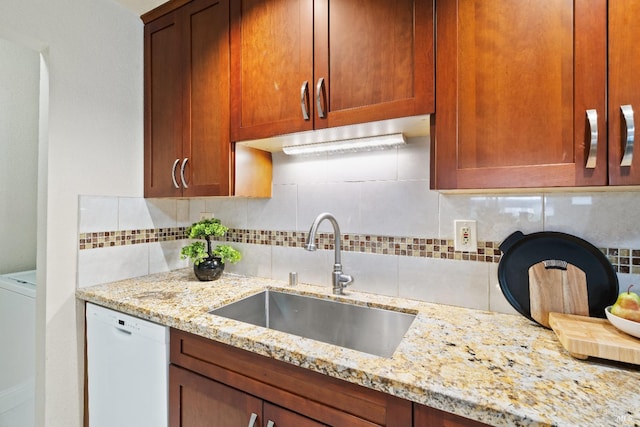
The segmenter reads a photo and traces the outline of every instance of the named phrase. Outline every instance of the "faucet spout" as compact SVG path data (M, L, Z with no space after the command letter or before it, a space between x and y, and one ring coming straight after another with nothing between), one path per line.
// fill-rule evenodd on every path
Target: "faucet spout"
M334 216L330 213L325 212L318 215L312 224L308 234L305 246L305 249L309 251L315 251L317 248L315 244L317 229L322 221L327 220L331 223L334 231L334 266L332 275L333 289L333 294L342 294L345 287L353 282L353 277L342 272L341 255L341 235L338 223Z

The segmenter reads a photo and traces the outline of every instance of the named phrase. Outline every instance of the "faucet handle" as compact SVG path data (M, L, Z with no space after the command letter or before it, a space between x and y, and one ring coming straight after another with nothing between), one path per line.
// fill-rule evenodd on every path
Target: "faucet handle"
M333 276L334 274L333 283L334 283L333 292L334 294L339 295L343 294L343 291L345 287L352 283L354 279L351 275L344 274L340 271L334 271Z
M354 280L352 276L350 275L344 274L340 274L338 278L338 281L345 287L352 283Z

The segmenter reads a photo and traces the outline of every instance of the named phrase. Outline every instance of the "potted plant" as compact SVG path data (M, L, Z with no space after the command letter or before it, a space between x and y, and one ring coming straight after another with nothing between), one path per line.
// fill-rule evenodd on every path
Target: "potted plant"
M212 249L211 239L214 237L223 237L228 230L228 227L222 225L220 220L215 218L207 218L199 221L193 224L186 229L186 237L193 239L203 239L207 242L195 241L181 249L181 259L190 258L194 265L194 272L197 278L202 281L209 281L218 279L222 274L226 262L237 263L241 258L241 253L237 250L230 246L225 244L218 244Z

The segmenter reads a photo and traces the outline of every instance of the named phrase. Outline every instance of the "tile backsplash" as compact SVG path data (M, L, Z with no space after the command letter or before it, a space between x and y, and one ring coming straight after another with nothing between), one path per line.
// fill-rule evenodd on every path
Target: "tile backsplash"
M343 239L342 259L345 272L355 277L354 289L448 304L514 313L497 286L498 245L513 232L559 231L576 235L599 247L608 257L616 269L622 287L640 278L640 238L633 214L640 206L640 192L593 191L560 193L448 194L429 190L429 140L425 137L410 139L407 146L391 150L335 156L293 158L274 152L273 198L268 199L222 198L165 199L83 196L79 199L78 283L80 287L189 266L188 261L180 259L179 252L184 243L184 230L204 213L213 214L231 229L225 238L243 252L243 261L227 267L227 271L287 281L289 271L298 271L300 281L329 286L333 260L331 227L322 223L318 252L306 252L301 247L313 219L321 212L332 212L339 222ZM479 246L477 253L455 252L452 247L454 219L477 219Z

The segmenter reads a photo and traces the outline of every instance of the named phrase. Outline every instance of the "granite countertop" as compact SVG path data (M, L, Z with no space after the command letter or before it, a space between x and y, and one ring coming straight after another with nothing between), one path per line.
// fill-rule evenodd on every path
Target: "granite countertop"
M211 310L267 288L334 298L330 288L300 284L294 287L274 280L226 274L216 282L198 282L189 268L76 290L78 298L263 355L449 412L498 426L531 425L584 426L640 426L640 370L637 366L590 359L585 361L572 358L563 348L552 331L539 327L524 317L455 307L357 292L348 290L340 300L416 313L416 318L392 357L385 358L314 341L208 314Z

